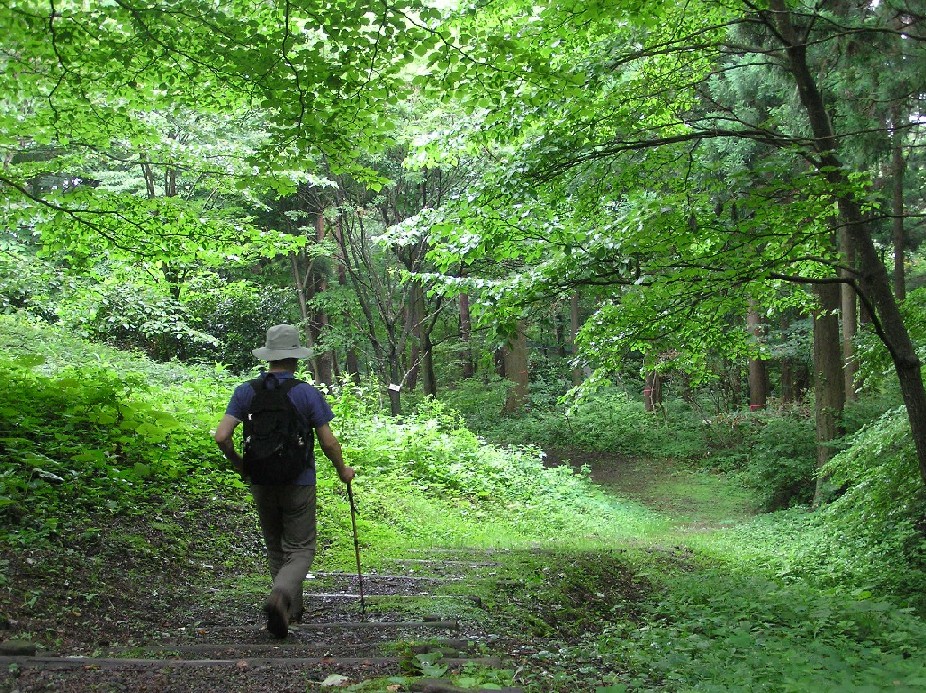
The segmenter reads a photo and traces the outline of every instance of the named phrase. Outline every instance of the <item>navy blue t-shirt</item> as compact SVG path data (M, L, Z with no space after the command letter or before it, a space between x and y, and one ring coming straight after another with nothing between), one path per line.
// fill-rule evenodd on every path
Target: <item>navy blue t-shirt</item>
M301 383L289 390L288 395L310 436L309 455L309 468L300 474L292 484L308 486L315 484L314 436L314 428L327 424L334 418L334 414L321 392L308 383ZM236 387L225 413L242 422L246 419L255 394L254 390L247 381ZM264 377L274 377L281 380L294 378L294 374L286 372L267 373Z

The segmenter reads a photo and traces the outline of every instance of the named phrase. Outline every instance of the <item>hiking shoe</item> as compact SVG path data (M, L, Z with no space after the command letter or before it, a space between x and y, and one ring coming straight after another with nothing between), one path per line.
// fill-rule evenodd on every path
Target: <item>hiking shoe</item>
M275 637L281 639L286 638L288 634L289 612L289 600L281 591L273 590L264 605L264 611L267 616L267 630Z

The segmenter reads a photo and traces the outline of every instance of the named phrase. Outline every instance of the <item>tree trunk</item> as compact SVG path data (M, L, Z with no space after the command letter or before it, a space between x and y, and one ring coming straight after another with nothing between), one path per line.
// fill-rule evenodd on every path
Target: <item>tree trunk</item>
M574 363L572 370L572 380L573 386L577 386L581 385L584 379L582 369L577 365L578 358L577 337L581 326L579 310L579 295L576 291L571 297L570 306L571 330L571 338L572 352Z
M333 383L332 360L331 351L327 350L315 354L315 381L329 385ZM314 319L310 323L313 339L313 344L318 344L320 338L325 331L329 323L329 318L327 312L317 308L314 312ZM323 211L319 211L316 218L316 243L322 243L325 239L325 224ZM323 273L316 273L314 280L313 295L323 294L327 289L327 281Z
M422 388L425 395L437 398L437 387L436 378L434 370L433 347L431 340L431 328L422 329Z
M422 349L423 341L422 337L424 314L424 299L422 287L420 281L412 281L409 289L406 310L406 333L413 336L411 342L410 357L408 373L406 377L406 389L413 392L416 387L422 364Z
M759 358L749 359L748 366L749 395L750 399L750 412L766 408L768 399L768 374L766 362ZM754 306L750 305L747 315L747 329L760 344L763 340L764 333L760 316Z
M848 402L856 399L858 364L855 354L855 341L857 330L858 314L856 293L852 283L848 282L854 278L855 272L855 253L849 242L847 232L843 229L840 233L840 246L845 259L846 268L840 270L840 276L848 281L841 285L842 347L844 384L845 395Z
M462 366L462 378L466 379L474 377L476 371L472 353L472 325L469 304L469 297L466 293L459 296L460 329L460 336L462 344L463 353Z
M899 105L895 104L891 109L892 126L891 153L892 227L894 260L893 269L894 291L897 301L904 301L906 297L906 285L904 255L906 244L906 238L904 224L904 182L906 166L902 148L903 134L900 124L901 114Z
M816 436L818 473L813 506L820 504L824 479L818 470L836 454L831 442L840 435L840 422L845 402L843 373L839 334L838 310L840 298L840 286L833 284L818 284L815 291L820 305L814 316L813 348Z
M299 254L294 252L290 254L291 269L302 321L304 324L308 324L309 315L307 301L308 300L306 287L299 264Z
M644 410L647 412L654 412L661 406L662 402L661 377L655 368L655 364L658 360L658 354L654 351L649 351L644 354L643 361L644 382L643 395Z
M511 337L504 350L504 361L505 377L513 382L514 386L510 389L504 405L504 411L509 414L522 408L527 401L529 392L528 353L526 333L523 323L518 321L516 334Z
M917 456L921 480L926 484L926 390L922 381L921 364L902 318L887 270L875 246L869 221L850 192L853 188L836 153L836 138L821 94L807 64L806 42L798 38L784 0L769 0L774 13L774 22L778 27L788 55L790 71L795 79L800 99L810 123L819 157L821 172L832 185L839 212L847 230L849 243L854 248L858 262L858 293L869 309L879 335L890 353L898 378L910 425Z
M401 372L400 355L396 349L390 346L389 353L389 361L390 381L387 386L387 390L390 403L390 411L392 415L396 417L401 415L402 411L401 406L401 393L403 376ZM390 338L390 345L396 344L394 340Z
M356 349L352 346L348 346L346 353L346 369L353 382L358 385L360 384L360 371L359 358ZM337 265L337 271L338 285L342 288L348 287L349 284L344 260L342 258ZM338 247L342 247L342 240L341 217L339 216L334 227L334 236Z

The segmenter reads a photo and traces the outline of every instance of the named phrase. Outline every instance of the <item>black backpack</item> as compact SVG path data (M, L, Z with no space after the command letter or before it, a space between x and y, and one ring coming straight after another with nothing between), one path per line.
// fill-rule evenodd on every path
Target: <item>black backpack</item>
M271 374L249 381L255 393L244 426L243 458L245 475L250 477L252 483L260 485L290 484L304 471L309 468L309 445L313 443L313 439L301 424L296 409L288 395L289 391L303 382L294 378L279 380ZM271 379L275 386L267 387Z

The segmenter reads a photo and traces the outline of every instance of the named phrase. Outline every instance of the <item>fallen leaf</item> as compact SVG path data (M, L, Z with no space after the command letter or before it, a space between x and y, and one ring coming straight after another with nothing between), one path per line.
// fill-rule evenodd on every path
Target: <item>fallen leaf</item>
M348 677L338 674L332 674L319 684L324 687L340 687L348 684L350 680Z

